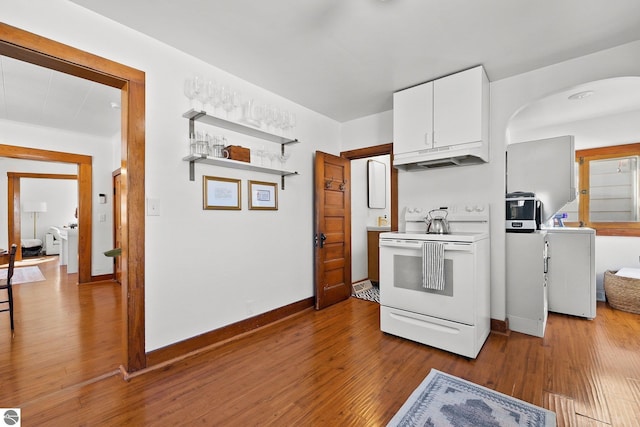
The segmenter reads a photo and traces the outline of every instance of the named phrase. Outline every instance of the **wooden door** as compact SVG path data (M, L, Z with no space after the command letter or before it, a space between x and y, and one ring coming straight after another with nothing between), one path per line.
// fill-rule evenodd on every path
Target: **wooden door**
M120 169L113 172L113 210L114 244L114 248L122 248L122 233L121 210L121 176ZM117 255L114 259L114 280L121 284L121 257Z
M316 309L321 309L349 298L351 294L351 255L350 160L317 151L315 158L315 288L316 295L315 300Z

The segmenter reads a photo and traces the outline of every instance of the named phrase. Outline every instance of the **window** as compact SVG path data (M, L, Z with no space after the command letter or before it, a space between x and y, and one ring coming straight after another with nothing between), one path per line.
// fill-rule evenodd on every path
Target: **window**
M640 180L640 143L632 144L615 146L576 151L576 165L578 189L578 196L575 201L565 206L562 212L567 214L566 223L572 225L582 225L596 229L598 235L640 236Z

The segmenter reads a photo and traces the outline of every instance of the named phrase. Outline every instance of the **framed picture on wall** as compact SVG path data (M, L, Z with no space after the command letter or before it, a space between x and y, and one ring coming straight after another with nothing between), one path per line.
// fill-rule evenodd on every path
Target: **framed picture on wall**
M241 210L241 188L239 179L234 179L210 176L203 176L203 210Z
M248 181L249 193L249 210L278 210L277 189L277 183L254 181Z

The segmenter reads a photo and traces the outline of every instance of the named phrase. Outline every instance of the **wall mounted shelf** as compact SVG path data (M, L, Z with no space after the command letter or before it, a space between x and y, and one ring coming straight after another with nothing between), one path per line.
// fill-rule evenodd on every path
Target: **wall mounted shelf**
M189 135L194 134L196 121L206 124L279 144L281 145L281 153L284 153L284 149L285 145L300 142L296 139L287 138L258 129L250 125L234 122L210 115L203 111L197 111L192 109L182 115L189 120ZM284 191L285 176L298 175L298 172L272 168L245 162L228 159L210 157L202 155L189 155L182 159L189 162L189 177L191 181L195 181L195 163L199 163L244 170L248 170L281 176L281 187Z

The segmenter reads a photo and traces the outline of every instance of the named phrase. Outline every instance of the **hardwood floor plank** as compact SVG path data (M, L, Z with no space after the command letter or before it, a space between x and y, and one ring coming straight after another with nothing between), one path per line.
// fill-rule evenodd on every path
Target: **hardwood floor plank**
M573 400L564 396L559 395L552 393L545 393L545 403L544 407L548 408L556 413L556 421L557 427L579 427L575 410L575 405Z

